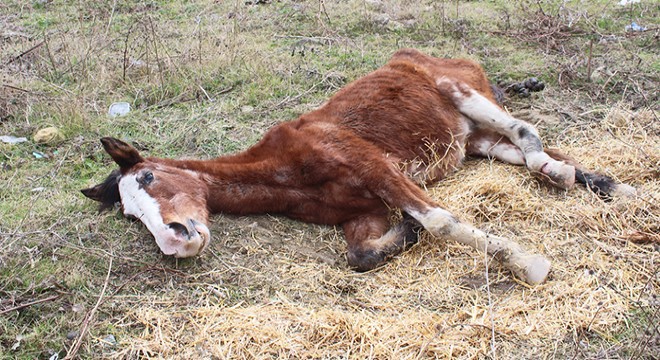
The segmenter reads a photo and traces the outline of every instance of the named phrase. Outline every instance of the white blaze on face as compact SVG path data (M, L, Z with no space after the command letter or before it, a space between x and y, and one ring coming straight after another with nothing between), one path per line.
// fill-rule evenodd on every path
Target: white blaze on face
M170 244L168 240L176 238L176 232L164 223L160 211L160 207L156 200L149 195L138 183L136 174L132 174L121 178L118 185L122 204L124 210L124 214L133 216L139 219L153 235L159 247L165 255L171 255L176 254L177 249Z

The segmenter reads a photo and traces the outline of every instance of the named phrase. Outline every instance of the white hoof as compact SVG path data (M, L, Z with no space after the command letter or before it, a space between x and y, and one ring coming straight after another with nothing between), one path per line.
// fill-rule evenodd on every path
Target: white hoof
M549 273L551 266L550 261L541 255L535 254L531 255L518 256L517 259L511 259L509 266L512 272L525 282L531 285L537 285L543 283L546 279Z
M529 264L525 270L525 281L531 285L535 285L543 283L547 277L551 267L551 262L544 257L540 255L535 255L532 259L531 257Z
M629 185L623 184L617 184L615 188L612 190L611 195L615 197L619 197L628 198L634 197L638 195L638 193L637 189Z

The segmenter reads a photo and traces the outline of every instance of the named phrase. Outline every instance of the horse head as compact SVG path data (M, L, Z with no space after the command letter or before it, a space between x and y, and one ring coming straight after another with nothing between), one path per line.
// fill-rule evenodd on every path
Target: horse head
M196 172L169 165L154 158L143 158L135 148L128 144L113 138L102 138L101 142L105 150L119 166L119 170L113 171L104 182L93 187L81 190L84 195L101 203L100 207L101 211L111 207L119 201L125 216L139 219L153 235L159 247L164 254L179 257L191 257L201 253L210 241L210 233L207 226L209 215L207 208L208 187Z

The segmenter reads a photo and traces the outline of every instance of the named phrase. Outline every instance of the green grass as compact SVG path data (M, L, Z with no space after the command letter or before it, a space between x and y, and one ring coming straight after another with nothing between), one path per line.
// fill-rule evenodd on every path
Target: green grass
M246 5L244 1L109 1L93 2L9 0L0 5L0 26L23 34L0 40L1 84L25 90L0 92L0 135L26 136L30 142L0 148L0 310L62 292L62 298L0 316L0 358L46 358L52 348L63 358L66 332L78 327L84 314L72 313L71 306L80 302L89 310L98 298L108 266L109 251L117 255L112 291L126 283L120 294L167 298L167 291L204 292L207 287L188 284L178 287L181 277L165 271L148 272L131 280L138 272L159 267L199 274L214 265L193 260L178 262L160 256L145 229L124 219L117 211L96 215L96 205L82 197L78 190L102 181L114 166L97 139L108 135L139 143L150 156L210 157L242 150L259 139L269 126L313 109L345 84L381 66L398 47L415 47L438 56L463 56L480 61L494 80L519 81L534 75L546 82L564 111L579 113L592 106L612 106L620 102L656 108L660 60L653 32L626 36L622 28L633 20L649 28L658 28L658 7L645 2L628 8L618 8L613 1L560 1L534 2L478 1L456 2L383 1L384 11L372 2L356 1L325 2L325 11L320 10L318 1L272 1L262 5ZM137 336L144 328L121 327L121 313L131 311L131 304L111 299L102 309L79 356L94 359L104 352L95 339L109 333ZM226 297L216 302L228 307L255 303L285 288L277 283L270 290L231 282L222 284ZM588 43L601 35L616 37L610 42L594 41L592 70L604 66L614 75L587 82ZM30 140L36 131L47 126L57 126L65 136L63 143L38 145ZM109 119L106 114L110 103L127 100L134 109L127 117ZM630 342L642 327L631 327L619 335ZM540 9L549 21L548 27L536 27ZM540 124L541 128L560 134L564 127ZM43 45L15 61L11 60L43 41ZM629 314L630 324L644 320L634 311ZM50 159L35 159L34 150L50 155ZM17 336L24 336L18 349L11 350ZM533 100L512 99L528 108ZM555 24L566 37L550 33ZM219 250L217 256L231 256Z

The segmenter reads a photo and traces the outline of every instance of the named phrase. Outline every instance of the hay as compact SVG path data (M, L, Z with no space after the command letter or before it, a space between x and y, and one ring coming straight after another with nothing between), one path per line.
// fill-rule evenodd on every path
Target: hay
M343 239L335 229L306 225L279 218L219 218L212 229L224 239L213 247L206 259L211 267L207 273L191 275L165 288L162 294L141 295L133 308L114 327L132 329L120 338L120 349L105 354L112 358L160 357L177 358L263 359L268 358L361 359L585 357L589 354L649 357L657 356L658 287L657 242L660 220L660 124L652 112L637 113L615 108L593 131L602 136L579 137L580 141L563 148L586 165L641 188L640 197L605 202L582 188L566 192L550 189L539 183L526 170L485 160L470 161L463 169L430 190L433 197L443 202L450 210L487 231L508 236L551 258L554 267L547 283L532 288L513 279L510 273L466 247L426 236L420 244L377 271L359 275L347 269L342 259ZM640 332L640 327L649 331L638 343L632 343L620 334Z

